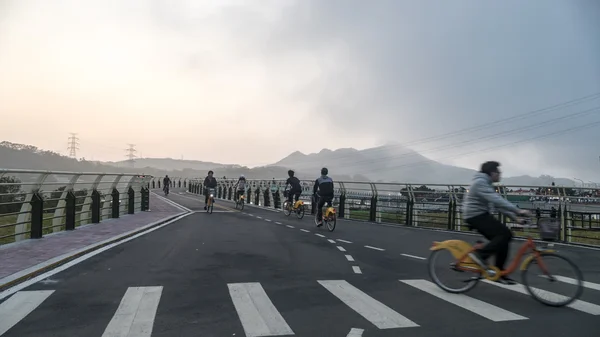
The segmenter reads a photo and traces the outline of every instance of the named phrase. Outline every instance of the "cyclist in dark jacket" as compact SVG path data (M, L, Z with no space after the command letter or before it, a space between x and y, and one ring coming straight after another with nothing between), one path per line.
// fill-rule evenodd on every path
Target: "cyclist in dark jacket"
M204 208L206 211L208 199L209 194L208 193L208 188L211 188L216 189L217 185L217 179L213 177L214 171L210 170L207 177L205 178L204 182L205 200L205 204Z
M290 189L288 192L288 199L287 197L288 202L292 203L295 198L295 202L297 202L298 201L302 191L302 189L300 181L297 177L294 176L294 172L293 170L289 170L288 172L289 178L287 179L285 188L287 188L287 185L290 185Z
M327 203L328 207L331 207L334 196L334 184L332 179L326 175L329 173L327 168L321 168L321 175L315 182L313 189L313 193L317 201L318 198L317 211L318 227L322 226L322 207Z

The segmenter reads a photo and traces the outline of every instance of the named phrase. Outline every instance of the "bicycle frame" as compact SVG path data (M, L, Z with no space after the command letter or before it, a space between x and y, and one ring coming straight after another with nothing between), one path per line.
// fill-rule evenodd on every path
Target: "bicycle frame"
M449 240L442 242L435 242L430 250L448 249L457 260L454 268L464 271L477 272L481 274L487 279L493 281L512 273L517 269L524 255L531 251L531 255L525 258L521 265L520 269L523 271L530 260L535 258L538 264L545 274L549 274L541 258L541 252L553 252L553 250L539 250L531 237L528 237L526 242L522 244L516 255L507 269L501 270L494 266L488 266L488 268L494 270L495 275L491 276L470 258L468 255L483 245L481 242L473 246L462 240Z

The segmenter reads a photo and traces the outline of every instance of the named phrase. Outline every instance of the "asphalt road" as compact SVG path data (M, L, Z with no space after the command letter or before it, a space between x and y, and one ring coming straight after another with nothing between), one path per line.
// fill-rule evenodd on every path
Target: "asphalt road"
M309 212L302 221L282 213L248 206L242 212L235 211L231 202L218 201L213 214L203 212L203 198L174 190L167 198L196 212L183 219L102 253L33 285L0 302L0 336L32 337L37 336L280 336L289 335L319 337L354 336L415 336L424 337L482 335L495 337L544 335L549 336L596 336L600 328L600 251L560 246L558 250L578 262L591 288L586 288L580 302L571 307L553 308L540 304L527 295L500 286L482 283L465 295L450 296L430 284L426 266L431 241L458 238L474 241L477 237L424 230L401 228L340 220L334 233L316 227Z

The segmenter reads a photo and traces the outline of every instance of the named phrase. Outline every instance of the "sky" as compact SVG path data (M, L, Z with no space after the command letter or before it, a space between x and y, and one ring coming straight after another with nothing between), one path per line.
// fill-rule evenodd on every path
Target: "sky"
M80 146L77 156L95 160L125 160L127 144L133 144L142 157L170 157L257 166L272 163L297 150L306 153L349 147L360 149L391 143L410 147L439 162L477 169L481 161L500 160L505 175L551 175L600 182L600 2L593 0L418 1L298 0L237 1L231 0L1 0L0 5L0 116L5 122L0 140L24 143L66 154L70 131L78 134Z

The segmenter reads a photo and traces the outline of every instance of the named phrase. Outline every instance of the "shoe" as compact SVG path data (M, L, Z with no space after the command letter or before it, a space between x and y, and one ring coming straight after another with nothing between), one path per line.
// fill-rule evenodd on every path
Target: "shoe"
M206 204L204 207L204 210L208 209L207 208Z
M321 227L323 225L322 221L320 221L317 223L317 227Z
M496 282L508 285L513 285L517 283L517 282L510 278L505 276L501 276L498 280L494 281Z

